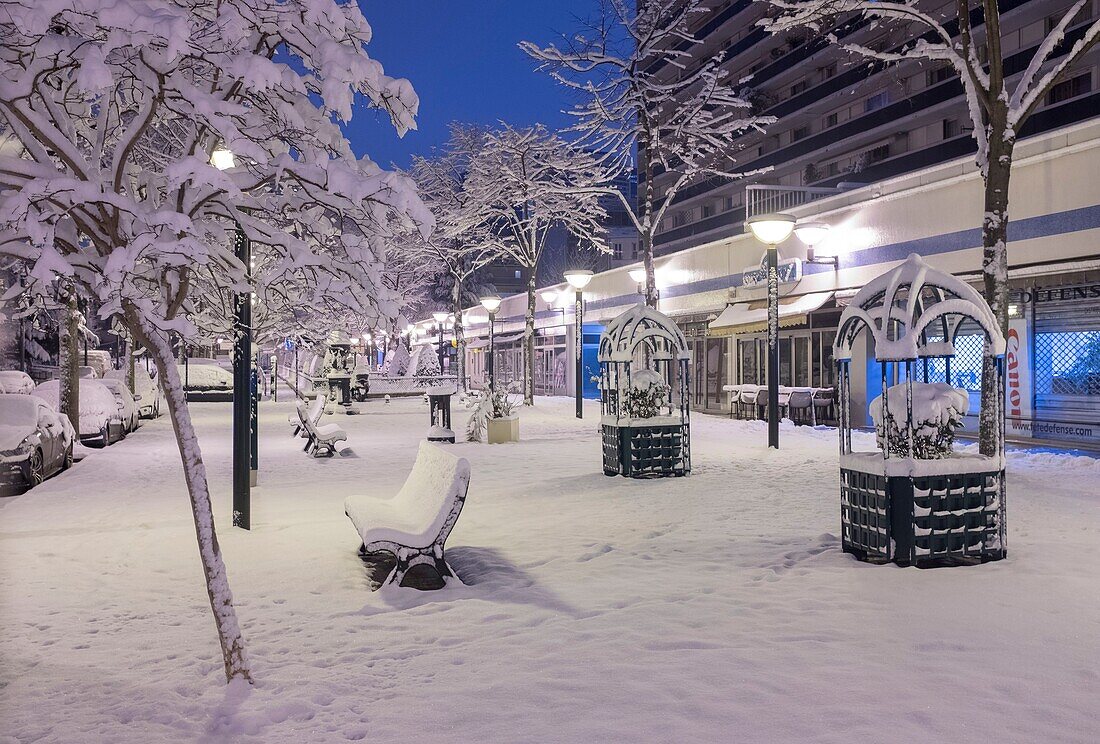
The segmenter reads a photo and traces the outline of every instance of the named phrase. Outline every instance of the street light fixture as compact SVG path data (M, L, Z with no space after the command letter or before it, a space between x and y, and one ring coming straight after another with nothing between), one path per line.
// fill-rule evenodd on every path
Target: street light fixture
M637 286L638 293L644 296L645 292L646 272L645 267L636 267L629 270L628 274L631 280L634 281Z
M248 530L250 526L250 492L252 477L250 467L252 460L252 428L255 424L253 413L252 389L252 294L248 293L237 293L235 300L235 321L233 373L234 384L233 409L233 525ZM235 226L234 240L235 256L251 277L251 245L238 220L234 218ZM223 172L236 167L234 154L226 147L220 146L212 152L210 163Z
M489 325L489 351L487 364L489 380L489 388L491 392L495 392L495 364L494 360L495 354L495 314L499 310L501 303L501 297L494 295L480 297L480 304L485 308L488 313Z
M564 272L564 278L574 288L576 305L575 314L575 349L576 375L575 382L576 416L579 420L583 418L582 396L583 380L583 290L590 282L593 277L593 272L589 270L575 269Z
M824 222L798 222L793 229L796 235L807 247L807 263L828 264L838 268L838 257L834 255L817 257L815 253L815 247L829 235L829 225Z
M778 269L777 246L789 238L797 221L792 215L781 213L759 215L748 219L746 223L756 239L767 245L768 332L768 341L769 345L767 370L769 447L779 449L779 405L778 401L779 375L779 354L778 337L779 323L778 300Z
M444 342L444 326L449 314L445 311L434 311L431 316L435 319L438 330L438 351L437 351L440 373L442 375L445 355Z

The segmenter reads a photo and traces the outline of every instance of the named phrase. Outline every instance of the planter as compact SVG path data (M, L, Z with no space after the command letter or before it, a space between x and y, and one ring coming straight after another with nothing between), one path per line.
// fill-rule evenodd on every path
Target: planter
M513 417L509 418L490 418L486 420L487 436L487 440L489 444L493 444L519 441L519 421L518 417Z
M643 426L635 422L628 426L602 424L603 460L604 474L611 476L620 474L626 477L643 478L677 476L687 475L690 471L690 452L688 423L680 423Z
M869 467L850 454L841 467L842 549L864 561L922 567L975 564L1002 559L1006 555L1004 519L1004 471L999 462L961 462L951 462L954 458L934 461L933 473L894 473L891 468Z

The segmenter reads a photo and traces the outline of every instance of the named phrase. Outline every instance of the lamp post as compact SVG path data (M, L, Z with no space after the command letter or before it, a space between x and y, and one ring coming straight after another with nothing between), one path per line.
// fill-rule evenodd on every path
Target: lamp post
M235 295L233 381L233 525L248 530L250 526L251 450L252 399L251 390L252 312L250 291ZM237 260L249 271L251 266L251 245L246 235L237 221L234 234L234 249ZM213 151L210 162L221 171L235 168L234 154L226 148L220 147Z
M768 447L779 449L779 354L778 269L777 246L791 236L795 223L795 218L789 214L776 213L755 216L746 221L755 238L767 246L768 331L768 356L767 373L768 395Z
M495 364L494 360L495 354L495 315L501 304L501 297L494 295L489 295L480 298L480 303L488 311L489 327L489 350L487 366L489 381L489 388L491 392L495 392Z
M576 376L575 380L576 416L579 420L583 418L582 396L583 384L583 290L589 283L593 276L593 271L577 269L564 272L564 278L575 289L575 348Z
M444 344L444 325L448 317L448 313L444 311L434 311L432 316L436 322L438 330L438 346L437 353L440 371L441 375L443 372L445 353Z

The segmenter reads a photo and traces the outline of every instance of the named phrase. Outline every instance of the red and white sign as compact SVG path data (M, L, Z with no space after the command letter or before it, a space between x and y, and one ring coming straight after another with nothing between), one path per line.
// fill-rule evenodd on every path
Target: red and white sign
M1032 386L1031 355L1026 319L1010 319L1008 333L1006 340L1006 411L1006 434L1018 437L1032 437Z

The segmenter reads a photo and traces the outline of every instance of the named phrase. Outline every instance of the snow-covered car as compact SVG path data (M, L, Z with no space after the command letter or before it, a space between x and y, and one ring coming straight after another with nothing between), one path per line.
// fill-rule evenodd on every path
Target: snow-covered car
M134 399L138 405L139 418L159 418L161 410L161 400L162 396L156 379L142 365L136 365L134 372ZM122 370L114 370L108 373L108 379L126 380L126 370Z
M186 365L179 365L180 378L184 383L188 401L224 402L232 400L233 390L233 374L215 363L197 363L193 359Z
M74 432L66 417L60 415L38 396L19 394L0 394L0 480L7 482L21 481L32 488L47 477L71 466L73 460Z
M107 387L115 397L126 433L133 433L140 425L140 417L137 402L124 381L110 377L100 380L100 383Z
M88 379L97 379L99 375L95 367L82 365L77 367L77 374L79 378Z
M107 446L124 438L126 433L118 405L113 394L100 380L86 379L79 379L79 405L80 409L79 426L79 439L83 442L92 442L97 441ZM33 393L55 408L59 409L59 380L52 380L41 383Z
M30 376L23 372L18 370L4 370L0 372L0 391L8 393L30 395L33 391L35 386L34 382Z
M113 359L108 351L100 349L89 349L85 352L80 352L81 363L92 367L96 373L95 378L101 378L107 376L108 371L114 368Z

